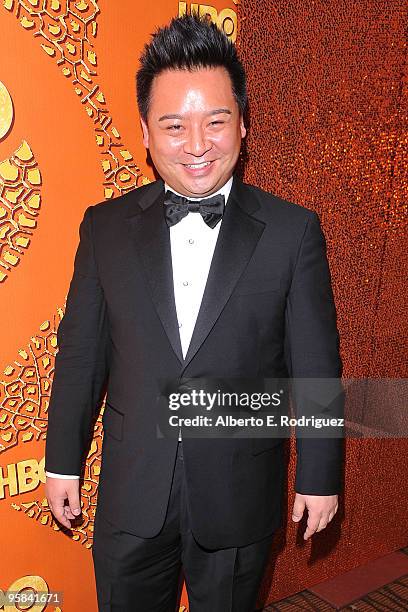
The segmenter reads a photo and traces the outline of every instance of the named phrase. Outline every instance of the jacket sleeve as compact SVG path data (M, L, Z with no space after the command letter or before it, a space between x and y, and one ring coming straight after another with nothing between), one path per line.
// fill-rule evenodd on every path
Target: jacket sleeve
M336 313L326 252L326 245L317 214L310 211L298 252L290 289L287 300L285 326L285 352L288 369L292 381L292 396L296 417L316 415L340 419L344 417L344 395L341 383L342 364L339 352L339 336L336 323ZM344 448L343 429L338 427L334 438L332 428L327 429L331 434L324 437L324 429L309 428L306 436L304 427L296 427L297 465L296 469L295 490L302 494L327 495L340 493L342 486L343 452Z
M79 229L80 241L75 255L74 270L68 293L65 313L58 327L57 334L58 351L56 355L53 380L48 412L48 422L45 455L45 469L50 472L71 475L80 473L91 432L92 422L103 396L103 391L108 372L110 338L107 317L107 308L102 287L99 280L93 244L92 229L92 207L88 207L85 212Z

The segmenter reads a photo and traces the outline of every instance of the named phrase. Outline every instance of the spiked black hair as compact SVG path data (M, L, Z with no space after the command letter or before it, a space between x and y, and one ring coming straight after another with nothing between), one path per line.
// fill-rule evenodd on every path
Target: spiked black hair
M192 70L203 68L224 67L227 71L231 80L233 93L241 113L244 114L247 102L246 79L244 68L237 54L235 46L221 30L205 16L201 17L195 12L191 15L186 15L172 19L169 25L158 29L152 36L151 41L145 45L140 58L140 67L136 75L137 100L140 116L147 121L152 86L154 78L164 71L181 69Z

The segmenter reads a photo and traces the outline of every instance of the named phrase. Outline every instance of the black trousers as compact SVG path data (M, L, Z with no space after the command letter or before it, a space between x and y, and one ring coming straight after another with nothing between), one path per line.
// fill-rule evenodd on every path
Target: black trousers
M92 553L94 564L99 612L175 612L178 598L181 567L184 574L189 601L189 612L254 612L259 587L267 561L273 534L262 540L244 547L210 550L201 547L195 539L190 529L189 514L187 502L182 445L179 441L166 518L161 532L153 538L145 539L120 530L96 512Z

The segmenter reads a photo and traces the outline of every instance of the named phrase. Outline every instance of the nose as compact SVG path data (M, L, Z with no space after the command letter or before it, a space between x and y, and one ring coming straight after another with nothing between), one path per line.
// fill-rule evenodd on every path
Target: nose
M207 140L203 131L200 126L195 126L197 127L192 127L186 140L184 149L186 153L193 155L195 157L202 157L211 148L211 144Z

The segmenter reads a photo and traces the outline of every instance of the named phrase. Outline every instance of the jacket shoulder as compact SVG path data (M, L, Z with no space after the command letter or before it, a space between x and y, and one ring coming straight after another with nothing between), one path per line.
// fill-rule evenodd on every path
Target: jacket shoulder
M276 218L277 215L293 222L306 222L318 216L316 212L304 206L282 198L274 194L249 183L242 183L251 192L252 196L256 198L260 206L262 213L268 218Z
M115 216L123 217L134 213L135 214L141 210L139 204L144 198L155 197L162 184L161 181L154 181L152 182L134 189L111 200L107 200L91 205L88 207L91 211L94 218L103 218Z

